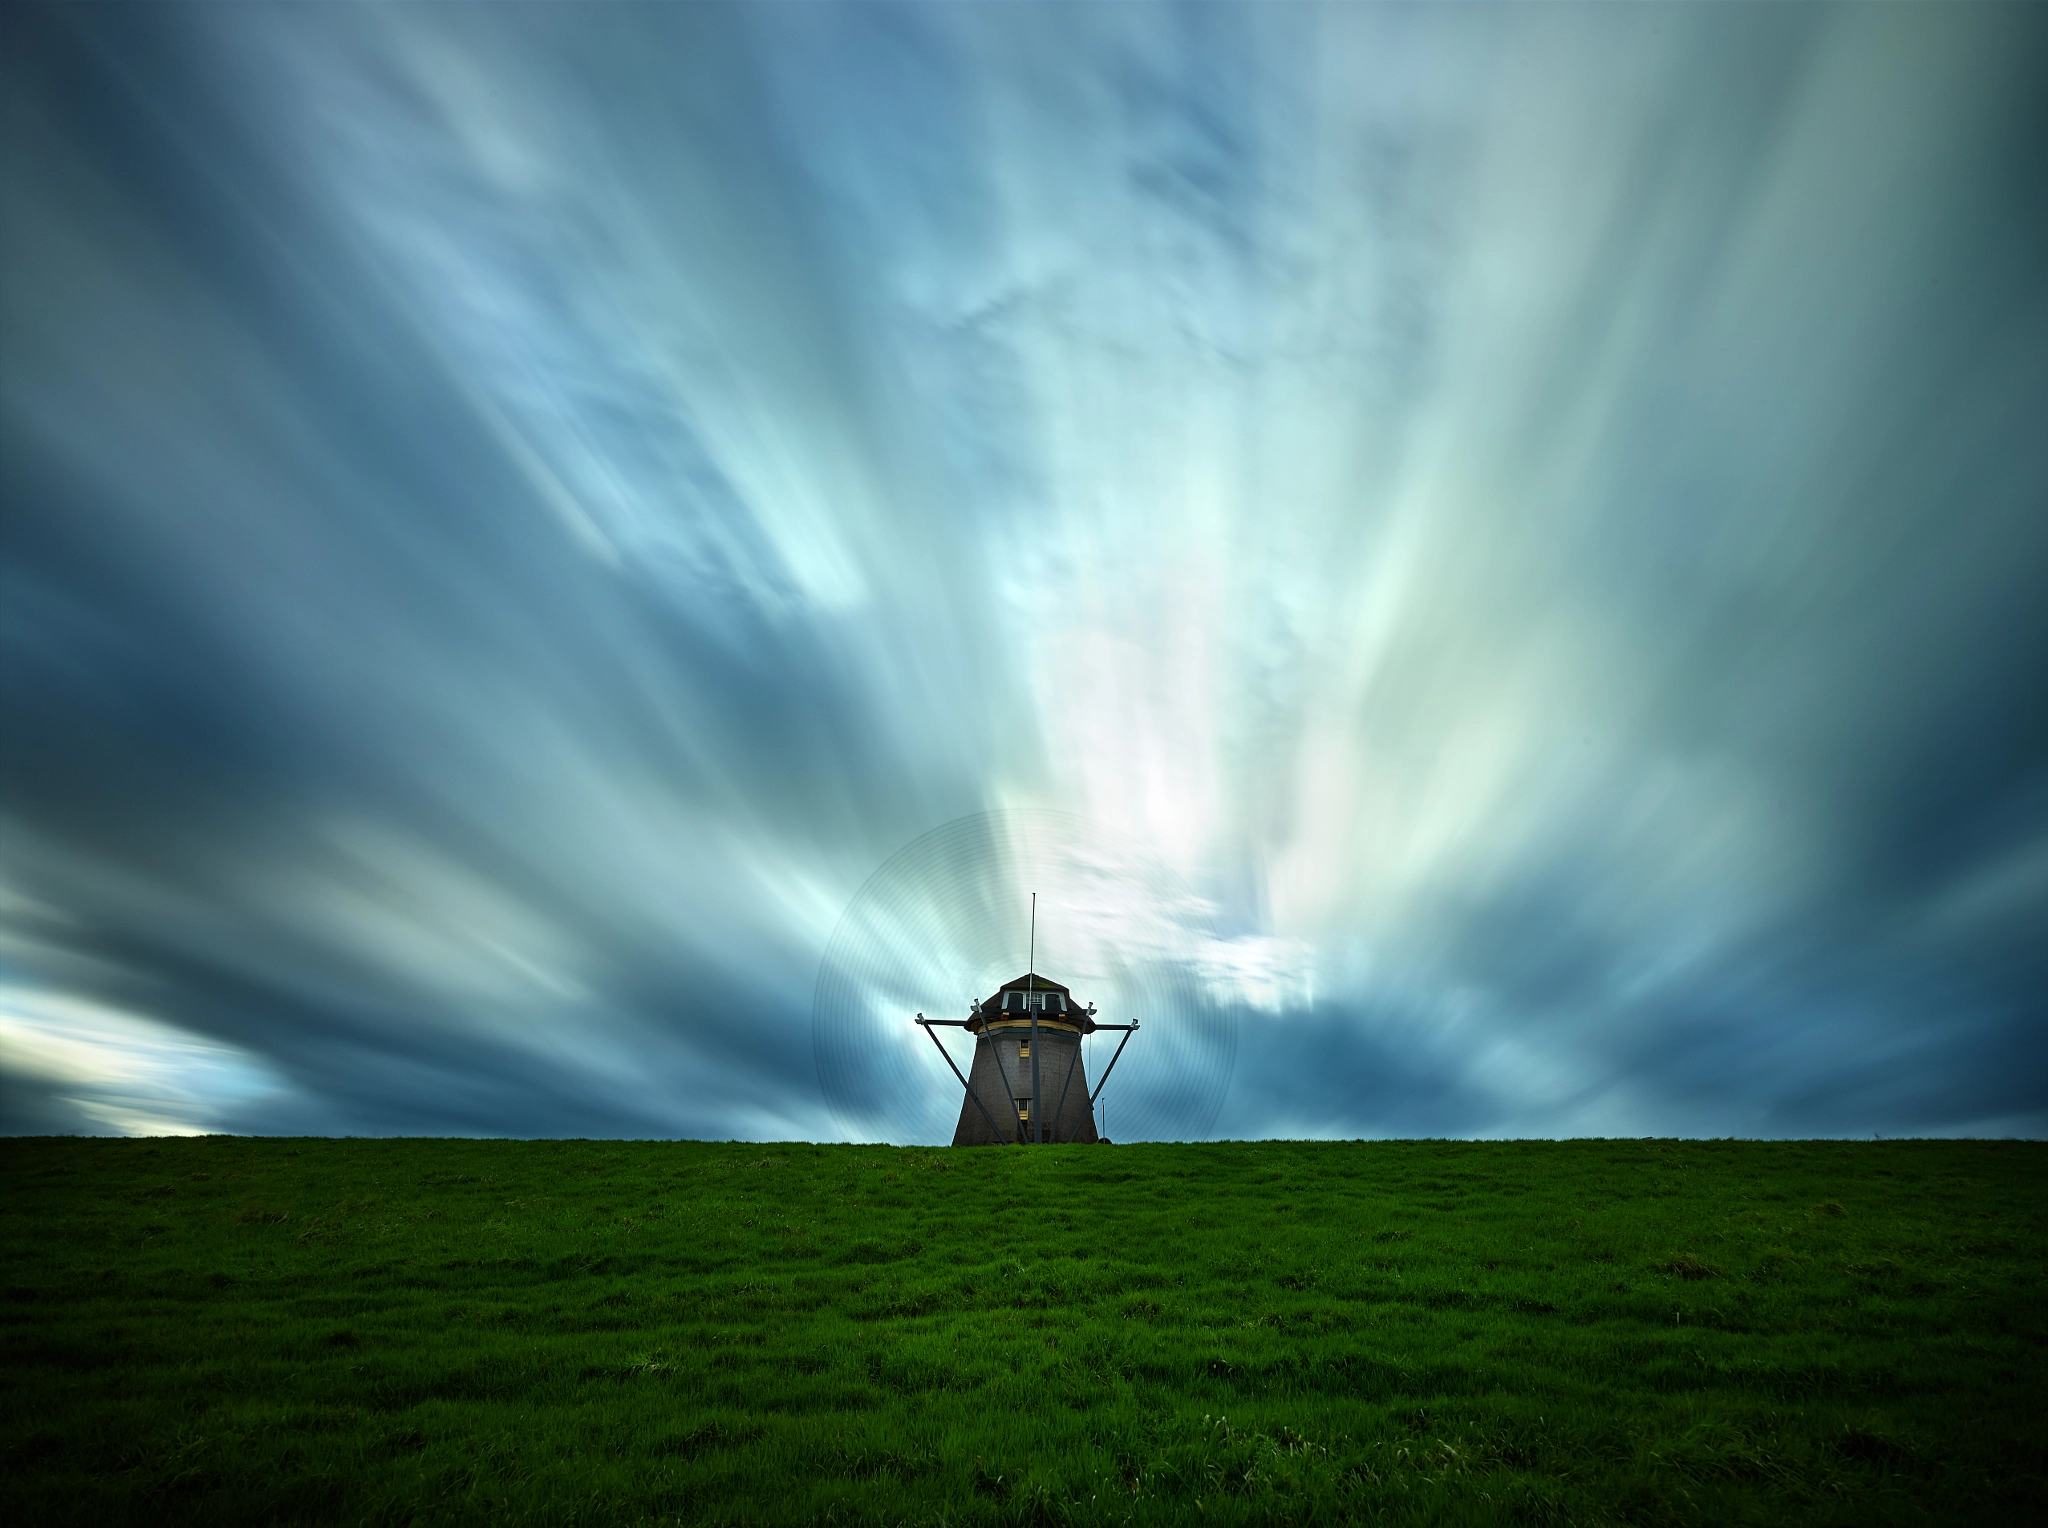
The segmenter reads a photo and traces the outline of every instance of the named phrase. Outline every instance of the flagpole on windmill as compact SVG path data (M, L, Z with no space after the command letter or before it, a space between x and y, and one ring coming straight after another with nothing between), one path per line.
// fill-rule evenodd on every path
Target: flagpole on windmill
M1043 1144L1043 1094L1040 1087L1041 1048L1038 1044L1038 1006L1029 1008L1031 1044L1032 1078L1032 1119L1034 1144ZM1028 991L1035 992L1035 917L1036 891L1031 896L1030 935L1027 960Z

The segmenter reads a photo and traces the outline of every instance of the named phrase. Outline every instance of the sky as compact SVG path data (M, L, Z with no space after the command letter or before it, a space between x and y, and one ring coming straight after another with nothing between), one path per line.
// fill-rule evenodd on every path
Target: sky
M1024 970L1028 890L1111 1008L1153 1015L1108 1091L1187 1088L1121 1133L1252 1137L2048 1135L2048 10L2029 6L1011 5L9 5L0 16L0 1130L943 1140L960 1095L903 1008L962 1018L976 982ZM820 1066L866 1054L893 1091L864 1112Z

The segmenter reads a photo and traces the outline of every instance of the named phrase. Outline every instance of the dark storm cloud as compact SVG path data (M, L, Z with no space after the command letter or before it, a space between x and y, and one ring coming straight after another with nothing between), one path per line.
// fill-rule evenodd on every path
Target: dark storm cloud
M2048 1121L2048 450L2048 121L2037 101L2048 28L2028 10L957 7L343 8L12 8L5 19L4 824L0 1040L8 1128L802 1135L828 1131L807 1037L811 983L833 922L868 872L917 832L984 807L1040 802L1112 822L1181 872L1212 909L1205 981L1245 1016L1223 1134L2040 1131Z

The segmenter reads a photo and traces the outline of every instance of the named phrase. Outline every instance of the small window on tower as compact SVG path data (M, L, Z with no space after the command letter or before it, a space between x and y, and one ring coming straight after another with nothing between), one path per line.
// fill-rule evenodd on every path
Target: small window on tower
M1020 1059L1028 1059L1031 1051L1030 1043L1028 1040L1020 1043L1019 1052Z

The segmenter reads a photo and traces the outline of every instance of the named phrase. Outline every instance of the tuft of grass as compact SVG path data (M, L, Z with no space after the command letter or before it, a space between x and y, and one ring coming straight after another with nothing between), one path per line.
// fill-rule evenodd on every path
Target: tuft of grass
M436 1523L1021 1524L1979 1523L2048 1520L2048 1460L2036 1377L2048 1338L2048 1148L2034 1143L1398 1142L952 1150L697 1143L209 1140L0 1140L0 1513L35 1524Z

